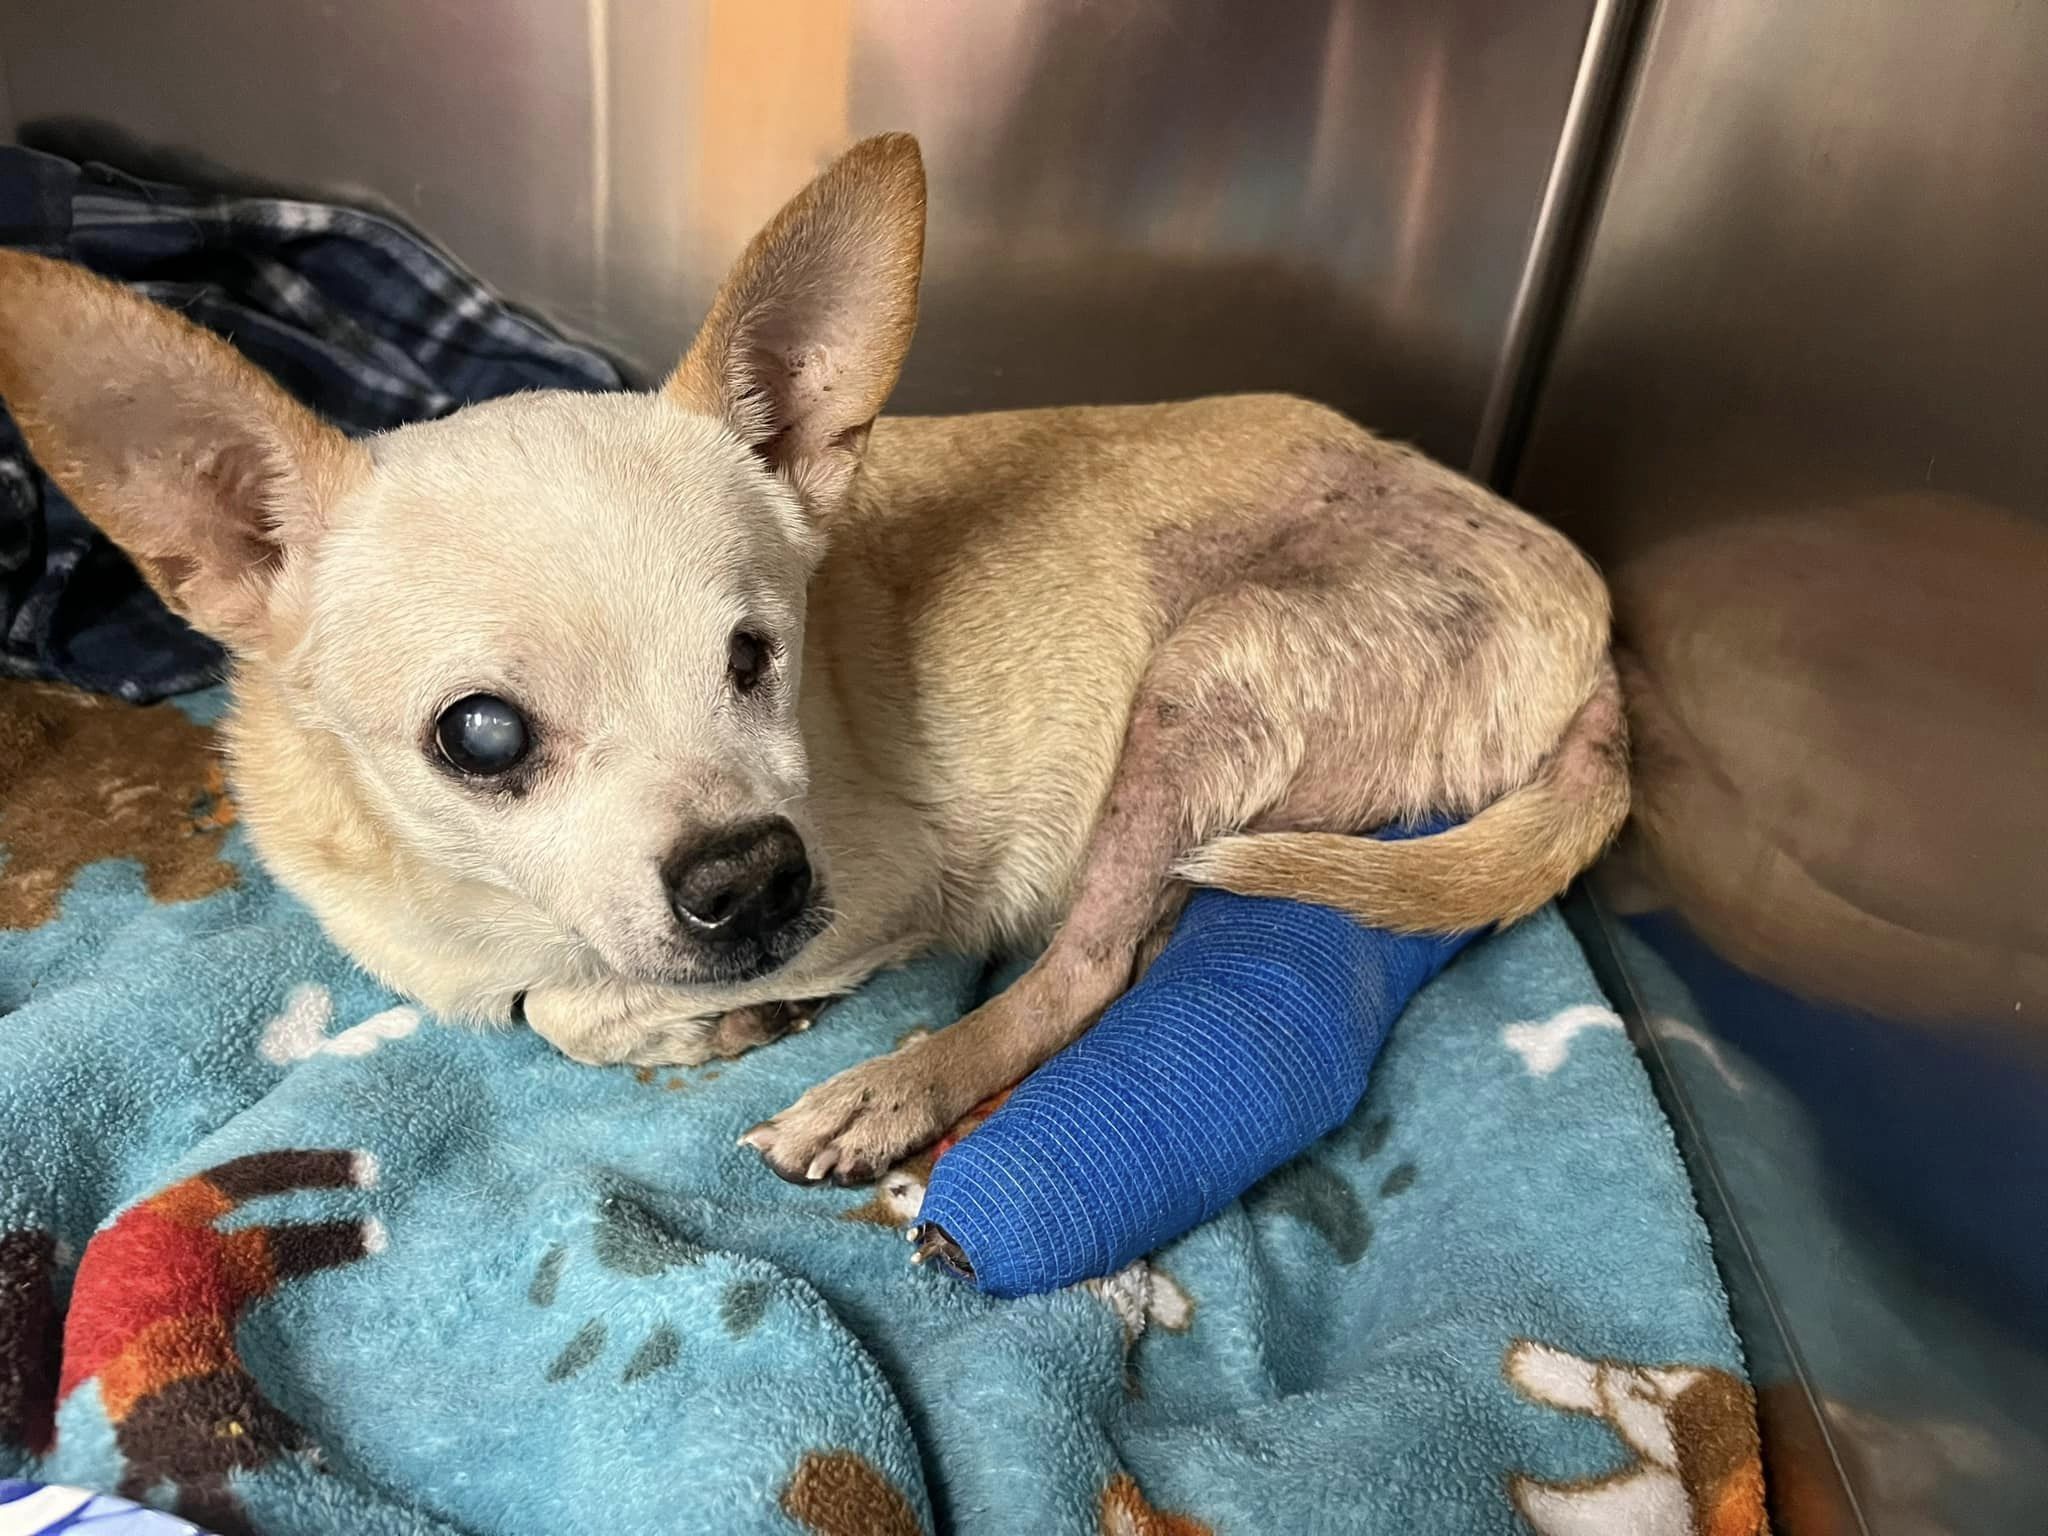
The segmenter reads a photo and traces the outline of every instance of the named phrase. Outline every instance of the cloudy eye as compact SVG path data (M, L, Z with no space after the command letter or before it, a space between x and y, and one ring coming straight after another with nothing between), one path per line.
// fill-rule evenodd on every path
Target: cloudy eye
M504 773L526 758L532 739L526 720L517 708L500 697L475 693L456 702L439 715L435 733L437 745L447 761L463 773L488 778Z
M753 691L765 677L771 654L769 642L751 631L741 630L735 632L729 641L728 670L733 687L742 694Z

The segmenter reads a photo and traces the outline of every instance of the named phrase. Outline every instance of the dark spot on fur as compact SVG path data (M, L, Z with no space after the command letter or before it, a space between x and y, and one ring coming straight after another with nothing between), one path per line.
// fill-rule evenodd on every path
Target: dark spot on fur
M1446 594L1441 606L1423 610L1421 618L1443 660L1456 664L1469 660L1481 647L1494 628L1494 608L1478 592L1463 586L1454 586Z
M1393 1197L1404 1193L1413 1186L1417 1175L1416 1166L1411 1162L1403 1162L1388 1173L1380 1186L1379 1194L1383 1197Z
M1256 516L1247 520L1239 506L1194 526L1159 531L1147 546L1154 587L1169 622L1175 622L1202 598L1245 584L1280 589L1324 585L1334 572L1365 573L1380 559L1389 535L1417 520L1393 515L1386 500L1388 466L1352 444L1303 444L1296 459L1272 462L1256 493L1262 498ZM1413 477L1418 495L1431 495L1433 468Z

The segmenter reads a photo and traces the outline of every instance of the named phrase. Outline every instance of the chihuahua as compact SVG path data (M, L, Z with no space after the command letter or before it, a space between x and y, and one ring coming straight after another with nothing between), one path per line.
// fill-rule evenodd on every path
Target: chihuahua
M970 951L1045 945L1017 983L957 1023L822 1083L744 1138L788 1179L870 1179L1077 1037L1147 966L1192 886L1320 902L1404 932L1512 923L1555 896L1610 843L1628 808L1626 745L1602 580L1567 539L1460 476L1304 400L1264 396L932 418L880 417L915 329L926 192L917 142L893 134L859 143L801 192L753 239L675 372L652 394L522 394L358 441L324 424L217 337L75 266L0 254L0 389L42 465L181 616L225 644L233 663L226 743L240 813L261 858L369 972L448 1018L527 1024L578 1061L684 1065L770 1041L873 974L935 944ZM1435 837L1381 842L1355 833L1437 811L1468 819Z

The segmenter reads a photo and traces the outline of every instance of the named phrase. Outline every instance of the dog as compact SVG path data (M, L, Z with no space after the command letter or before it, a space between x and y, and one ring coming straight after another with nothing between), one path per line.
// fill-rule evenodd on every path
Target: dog
M1512 923L1558 894L1610 843L1628 808L1626 745L1602 579L1566 538L1466 479L1313 403L1272 396L915 419L881 416L915 329L925 224L924 166L914 138L889 134L859 143L803 190L752 240L674 373L653 393L517 395L360 441L327 426L216 337L85 271L18 253L0 256L0 390L43 466L173 608L231 653L230 780L258 856L369 972L446 1018L526 1025L585 1063L690 1064L770 1041L876 972L927 948L1047 947L1019 982L958 1023L823 1083L745 1137L782 1176L865 1182L1077 1037L1150 961L1191 886L1314 900L1407 932ZM1469 818L1435 837L1388 843L1351 834L1434 811Z

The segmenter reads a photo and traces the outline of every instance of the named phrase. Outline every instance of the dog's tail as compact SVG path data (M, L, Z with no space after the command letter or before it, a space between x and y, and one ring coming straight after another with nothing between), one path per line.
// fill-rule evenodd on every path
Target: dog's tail
M1514 922L1532 913L1561 892L1605 850L1621 828L1629 807L1627 732L1619 685L1611 661L1560 741L1533 778L1447 832L1406 841L1319 833L1244 834L1218 838L1186 854L1175 872L1183 880L1247 895L1289 898L1335 907L1375 927L1406 933L1455 932Z

